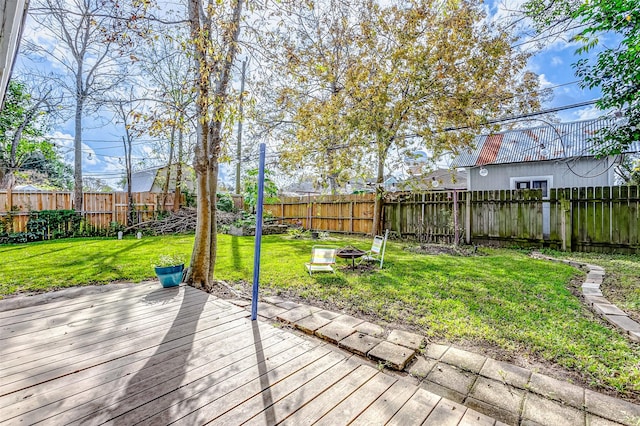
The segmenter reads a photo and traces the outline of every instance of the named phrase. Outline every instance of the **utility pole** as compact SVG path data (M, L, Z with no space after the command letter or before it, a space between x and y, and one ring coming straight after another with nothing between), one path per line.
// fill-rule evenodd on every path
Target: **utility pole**
M243 115L243 102L245 81L246 65L246 58L242 63L241 88L240 98L239 103L239 116L238 127L237 134L238 132L237 149L236 178L235 183L235 193L239 195L241 190L240 185L241 166L242 144L242 137Z

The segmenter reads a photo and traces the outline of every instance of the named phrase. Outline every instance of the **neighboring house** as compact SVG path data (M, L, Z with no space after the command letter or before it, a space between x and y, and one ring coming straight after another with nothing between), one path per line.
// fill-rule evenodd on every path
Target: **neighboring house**
M443 168L424 174L409 177L403 181L396 184L397 190L408 191L439 190L445 191L450 190L463 190L467 189L467 176L466 172Z
M30 184L27 184L23 185L17 185L13 187L13 191L48 191L47 189L41 188Z
M280 192L280 195L286 196L317 195L321 195L322 191L310 180L304 180L283 187Z
M595 145L590 138L600 129L613 125L613 120L606 118L557 124L525 129L518 129L495 134L478 136L474 141L475 148L462 153L453 160L452 167L467 169L468 190L485 190L542 188L543 196L547 198L550 188L597 186L613 186L615 182L615 169L620 160L619 156L596 158L594 154ZM633 142L627 152L640 152L640 142Z
M132 185L132 192L143 192L162 193L166 179L167 169L169 166L152 168L132 173L131 179ZM193 168L183 164L182 167L182 182L181 186L183 191L193 192L195 188L195 176ZM171 192L175 191L176 185L176 178L177 164L173 164L171 167L170 181L168 190Z
M371 192L375 192L376 184L376 177L368 177L366 178L358 178L348 181L345 186L344 191L349 194ZM396 191L398 190L397 186L401 181L393 175L386 175L384 179L382 186L385 191Z
M549 198L549 188L601 186L613 186L615 182L615 169L620 161L620 156L610 156L597 159L594 153L596 147L591 138L600 129L614 125L613 120L605 118L584 121L549 125L533 128L513 130L495 134L478 136L474 141L475 147L469 151L461 153L452 161L452 167L467 168L467 182L469 191L488 190L531 189L541 189L543 198ZM550 202L543 202L543 233L547 238L550 228ZM633 142L626 153L640 152L640 142Z

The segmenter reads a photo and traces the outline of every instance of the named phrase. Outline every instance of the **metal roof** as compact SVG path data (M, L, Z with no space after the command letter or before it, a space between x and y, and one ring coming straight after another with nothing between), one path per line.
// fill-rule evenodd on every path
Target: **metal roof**
M595 145L591 138L600 129L613 126L613 119L604 117L585 121L557 124L525 129L517 129L495 134L477 136L474 141L475 148L461 153L453 160L452 167L466 167L481 166L491 164L502 164L564 159L575 157L593 156ZM640 142L634 141L626 152L640 152Z

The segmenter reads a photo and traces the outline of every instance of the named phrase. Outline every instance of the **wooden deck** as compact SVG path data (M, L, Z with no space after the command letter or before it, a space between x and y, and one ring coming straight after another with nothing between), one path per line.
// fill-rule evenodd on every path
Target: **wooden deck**
M250 321L246 310L189 287L162 289L156 283L55 301L42 305L0 312L0 424L112 424L127 425L138 424L159 425L173 423L187 425L206 424L331 424L434 424L438 425L495 424L492 419L418 388L410 382L384 373L363 361L319 340L311 339L261 321Z

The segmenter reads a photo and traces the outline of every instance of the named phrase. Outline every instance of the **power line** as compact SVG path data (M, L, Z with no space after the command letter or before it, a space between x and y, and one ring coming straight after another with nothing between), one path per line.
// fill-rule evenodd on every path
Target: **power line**
M483 125L494 124L503 122L510 121L532 117L561 111L571 109L592 105L597 103L600 99L592 100L553 108L536 112L529 113L488 120L480 124ZM443 129L444 132L459 130L470 129L468 128L479 127L476 125L466 125L468 126L450 127Z

